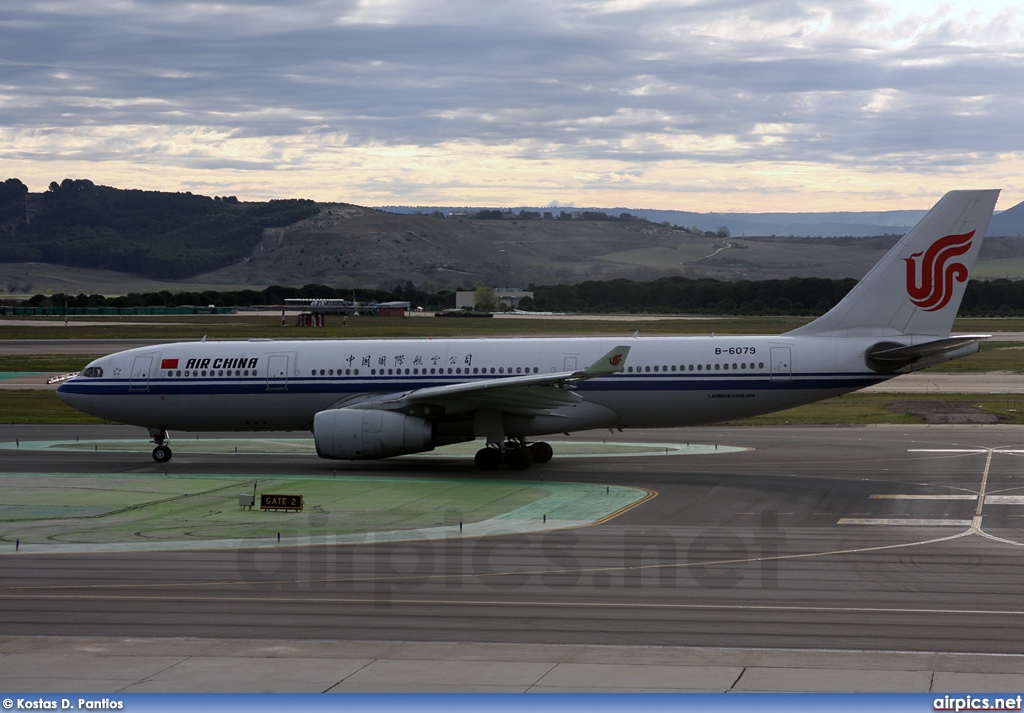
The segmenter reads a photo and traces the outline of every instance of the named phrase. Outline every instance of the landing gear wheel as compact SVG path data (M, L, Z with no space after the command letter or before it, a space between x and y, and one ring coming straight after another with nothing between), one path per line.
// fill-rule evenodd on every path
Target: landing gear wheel
M549 462L553 456L553 449L547 442L534 442L529 445L528 448L534 464L543 464Z
M479 450L475 455L475 463L478 468L484 470L491 470L497 468L501 463L501 452L496 448L485 447Z
M517 447L507 450L505 459L509 468L513 470L526 470L533 464L533 460L530 449L523 447Z
M155 461L159 463L165 463L171 459L172 455L171 449L165 445L157 445L152 452L152 456Z

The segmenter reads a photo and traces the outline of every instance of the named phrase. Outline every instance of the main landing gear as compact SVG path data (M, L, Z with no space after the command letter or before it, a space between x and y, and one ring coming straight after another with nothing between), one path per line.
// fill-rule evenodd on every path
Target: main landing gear
M475 456L475 462L478 468L485 470L495 469L502 464L506 465L512 470L526 470L534 464L541 464L549 462L553 455L553 450L547 442L539 442L527 443L520 439L510 439L502 445L489 445L479 450Z
M163 429L151 429L149 431L152 441L156 446L152 452L153 459L158 463L165 463L170 460L172 456L172 452L170 448L166 443L168 438L167 432Z

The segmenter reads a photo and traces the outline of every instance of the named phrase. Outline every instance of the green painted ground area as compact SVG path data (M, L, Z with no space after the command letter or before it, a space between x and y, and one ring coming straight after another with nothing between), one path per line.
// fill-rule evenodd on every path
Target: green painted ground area
M19 371L0 371L0 381L27 376L34 376L43 372Z
M408 539L431 539L459 533L478 535L528 531L590 524L650 495L642 489L578 484L460 479L423 479L353 476L314 478L285 476L272 478L210 476L14 474L0 476L0 555L13 553L16 540L22 552L221 548L277 543L278 533L282 544L331 544ZM256 493L302 494L306 508L300 513L241 509L237 496L252 493L255 484Z
M169 444L176 455L194 455L237 454L244 455L281 455L292 454L315 455L315 445L311 438L207 438L172 440ZM743 450L733 447L698 444L662 443L630 443L606 440L585 442L559 442L555 444L557 456L587 457L677 455ZM21 449L100 452L130 452L147 453L153 449L152 444L141 438L133 440L31 441L0 443L0 450ZM409 457L472 457L482 445L482 440L445 446L427 453L418 454Z

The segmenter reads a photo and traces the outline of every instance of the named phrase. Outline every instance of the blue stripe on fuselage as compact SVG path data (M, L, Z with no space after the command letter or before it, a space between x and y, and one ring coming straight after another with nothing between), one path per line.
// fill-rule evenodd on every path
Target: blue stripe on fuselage
M309 377L291 377L284 383L271 384L276 388L269 388L266 377L222 379L151 378L147 389L129 390L129 379L73 380L58 386L58 392L86 395L215 395L305 393L395 393L470 381L505 377L482 376L472 379L455 377L425 379L421 376L391 376L385 377L346 377L340 380ZM716 375L643 374L610 376L581 382L576 385L577 391L716 391L858 389L883 382L890 378L870 373L809 373L791 375L788 380L772 380L770 374L731 374L727 377Z

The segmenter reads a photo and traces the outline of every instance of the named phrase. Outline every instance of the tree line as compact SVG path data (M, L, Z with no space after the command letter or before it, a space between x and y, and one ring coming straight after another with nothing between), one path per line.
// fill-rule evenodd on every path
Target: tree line
M749 315L783 315L818 316L839 302L856 283L854 279L796 278L773 280L728 282L711 279L668 277L650 282L637 282L625 279L583 282L573 285L530 285L535 297L522 300L519 305L522 310L582 313ZM418 288L410 281L391 290L339 288L313 284L299 288L274 286L259 290L133 293L117 297L98 295L36 295L20 304L36 307L135 307L205 305L220 307L250 307L282 304L287 298L306 298L355 299L360 302L408 301L412 306L432 310L455 307L455 290L430 291ZM1024 281L1000 279L987 281L970 280L959 312L961 316L1024 316Z
M232 264L248 255L261 239L264 228L288 226L320 211L311 199L274 200L264 203L242 203L232 196L210 198L193 194L119 189L97 185L85 179L51 183L46 193L30 195L26 186L15 177L0 184L0 262L43 262L77 267L106 269L162 279L179 279Z

